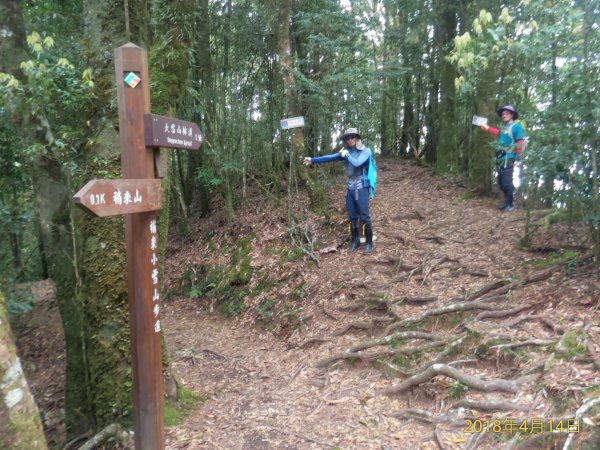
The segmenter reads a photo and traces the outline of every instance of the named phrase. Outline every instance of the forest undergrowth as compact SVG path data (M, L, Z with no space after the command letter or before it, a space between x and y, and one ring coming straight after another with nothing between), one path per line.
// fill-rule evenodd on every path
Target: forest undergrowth
M347 229L343 202L344 178L335 179L331 188L331 214L327 217L305 215L302 222L313 259L290 243L286 207L262 199L258 184L249 189L233 224L226 224L216 213L195 223L193 235L171 237L164 274L168 297L161 310L166 341L179 387L200 394L203 400L177 424L167 427L167 449L307 449L311 448L452 449L598 448L600 411L600 280L583 224L561 223L536 227L523 246L526 217L521 202L512 214L496 210L498 198L474 199L459 181L440 177L412 162L379 161L378 191L372 206L376 250L369 255L345 253ZM29 370L32 388L47 418L61 405L54 396L44 404L42 383L35 382L39 371ZM24 352L25 369L39 366L43 351Z

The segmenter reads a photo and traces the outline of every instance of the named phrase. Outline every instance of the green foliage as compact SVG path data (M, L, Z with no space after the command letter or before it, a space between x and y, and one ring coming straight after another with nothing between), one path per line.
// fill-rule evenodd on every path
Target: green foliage
M528 263L532 266L537 269L543 269L561 264L565 264L570 265L576 260L580 253L576 251L558 251L549 253L542 259L533 260Z
M166 401L164 405L164 425L168 427L180 425L185 417L187 417L196 408L199 403L205 402L208 398L207 394L200 393L196 393L182 386L178 386L177 391L177 402Z
M4 282L0 284L3 286L3 292L5 296L7 314L11 320L23 313L29 312L33 306L34 300L32 295L30 289L25 286L18 286L11 283L6 283Z
M458 381L455 381L451 386L451 390L450 394L451 398L455 398L456 399L460 398L468 391L469 387Z
M560 340L557 345L557 349L567 358L571 358L575 356L581 356L586 354L585 341L586 338L585 335L580 334L575 331L568 331Z
M190 271L186 272L188 278L192 278L192 284L189 295L193 298L208 298L223 313L229 315L236 315L245 310L244 297L253 295L253 291L249 285L254 273L250 256L252 235L235 242L234 246L230 251L230 257L228 263L207 269L202 273L192 275ZM260 286L267 286L261 282Z

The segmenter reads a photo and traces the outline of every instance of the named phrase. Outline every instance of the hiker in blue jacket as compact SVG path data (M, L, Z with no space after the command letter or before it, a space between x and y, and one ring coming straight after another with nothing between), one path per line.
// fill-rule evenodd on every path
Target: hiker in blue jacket
M304 165L324 163L343 160L347 170L348 177L346 197L346 206L350 222L351 242L348 252L353 252L360 247L360 239L359 218L363 225L366 240L363 253L368 254L373 250L373 235L371 219L369 214L370 190L368 175L369 160L372 154L371 149L362 144L361 137L356 128L347 128L341 138L344 148L336 153L318 157L304 157Z
M523 127L519 122L515 122L519 115L516 109L509 104L498 109L497 113L504 125L499 129L485 125L481 126L482 129L498 137L496 148L496 166L498 174L498 184L504 196L504 204L498 209L508 212L514 211L514 193L513 174L515 161L519 156L523 149L525 144L525 137Z

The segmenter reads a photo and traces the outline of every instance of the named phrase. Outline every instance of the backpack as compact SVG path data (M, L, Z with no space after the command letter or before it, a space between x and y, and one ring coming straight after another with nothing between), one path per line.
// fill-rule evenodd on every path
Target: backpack
M369 161L367 177L369 181L370 189L370 198L374 198L377 179L377 168L375 159L373 154L370 155Z
M515 144L512 131L513 126L517 123L520 123L524 131L526 128L526 124L525 122L521 120L516 120L507 130L508 134L511 140ZM521 152L522 153L525 151L528 145L529 141L529 137L525 135L524 139Z

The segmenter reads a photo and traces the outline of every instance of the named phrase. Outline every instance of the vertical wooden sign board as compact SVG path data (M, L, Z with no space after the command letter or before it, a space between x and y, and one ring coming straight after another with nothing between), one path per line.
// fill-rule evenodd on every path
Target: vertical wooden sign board
M74 195L74 202L88 213L98 217L125 215L125 223L129 308L133 378L133 404L135 448L141 450L164 450L162 354L161 348L160 297L158 258L157 211L162 207L161 184L155 172L155 147L164 147L197 150L202 142L202 136L196 124L176 119L150 114L150 98L147 53L145 49L130 43L115 49L115 70L118 101L122 171L124 179L102 180L91 180Z
M135 441L135 449L164 450L162 357L160 336L158 263L157 259L158 249L156 210L125 215L126 247L133 378L133 406ZM150 112L149 76L146 50L131 43L115 49L115 70L118 100L122 170L123 177L127 179L155 179L153 149L145 146L144 133L144 115Z

